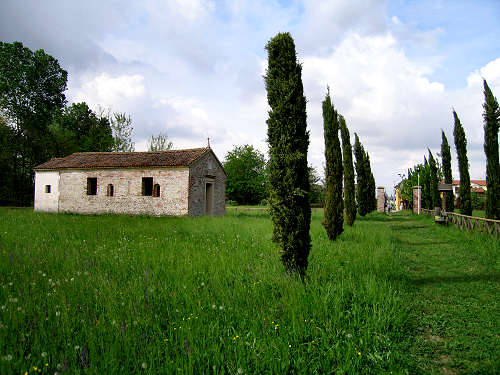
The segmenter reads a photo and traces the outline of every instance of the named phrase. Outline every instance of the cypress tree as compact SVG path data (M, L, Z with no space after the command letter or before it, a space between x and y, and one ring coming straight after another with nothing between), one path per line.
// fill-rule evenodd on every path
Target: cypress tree
M441 151L443 172L444 178L444 182L447 184L452 184L453 182L452 176L451 161L451 153L450 148L445 134L442 130L442 138ZM454 198L453 191L447 191L446 194L446 212L454 212Z
M357 178L356 199L357 197L357 210L361 216L365 216L369 212L368 208L366 204L366 193L368 182L368 176L366 176L365 159L365 152L363 147L359 140L357 135L355 132L354 156L355 154L355 167Z
M343 175L342 164L342 158L339 137L338 138L339 126L338 115L331 102L329 90L322 104L324 127L325 153L326 164L325 171L326 187L323 225L330 240L335 240L343 231L343 212L342 189L342 179Z
M354 174L352 151L352 147L350 141L350 134L343 116L339 114L339 123L341 132L343 153L344 171L344 198L346 214L346 220L348 225L352 226L356 218L356 202L355 197Z
M454 138L459 166L460 181L459 194L460 210L462 215L472 215L471 193L468 158L467 155L467 142L464 130L458 117L457 113L453 109L454 121Z
M310 188L307 155L309 140L309 134L306 121L306 99L303 93L303 86L301 76L302 67L297 60L294 41L289 33L279 33L267 43L266 48L268 55L268 66L265 78L268 103L270 107L268 125L269 162L270 204L270 213L273 224L273 239L281 248L281 259L286 269L290 272L298 272L303 279L308 265L308 256L311 248L310 227L311 211L309 197Z
M485 102L483 105L484 111L483 115L484 121L484 149L486 157L486 181L487 185L486 198L486 209L485 216L489 219L500 219L500 175L499 152L498 134L500 122L500 111L498 103L485 80L484 80L484 90Z
M365 170L366 170L365 174L368 178L367 180L367 184L365 192L365 198L368 211L369 213L377 209L376 187L375 180L373 174L371 170L371 165L369 155L367 151L365 154Z
M420 171L421 175L420 176L422 191L421 190L422 207L426 209L431 209L432 204L430 192L430 170L428 162L424 155L424 164Z
M429 153L429 157L430 179L429 181L430 193L431 209L434 209L436 207L441 207L441 202L440 195L438 189L438 171L437 167L436 162L430 149L428 149Z

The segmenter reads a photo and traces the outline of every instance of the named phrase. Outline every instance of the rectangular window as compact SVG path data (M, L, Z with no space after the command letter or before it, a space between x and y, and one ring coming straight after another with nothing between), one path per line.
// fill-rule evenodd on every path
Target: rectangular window
M87 195L97 195L97 178L87 178Z
M51 185L45 185L45 193L51 193Z
M142 195L145 196L152 196L153 194L153 178L151 177L143 177L142 180Z

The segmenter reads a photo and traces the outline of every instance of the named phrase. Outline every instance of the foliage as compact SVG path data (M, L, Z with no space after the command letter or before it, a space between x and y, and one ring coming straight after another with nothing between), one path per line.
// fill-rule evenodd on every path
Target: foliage
M70 106L65 108L60 114L56 115L54 120L49 129L52 135L52 144L54 148L54 155L59 157L68 155L74 152L102 152L111 151L114 145L111 126L107 117L101 117L91 110L85 102L80 103L74 103Z
M470 216L472 214L471 197L471 191L468 160L467 153L467 142L464 130L462 126L459 118L455 110L453 110L454 122L454 138L458 161L460 178L459 197L459 203L461 214Z
M133 152L135 149L135 144L132 140L131 136L133 129L132 122L131 118L124 113L116 112L109 116L109 120L112 131L113 137L113 144L112 151L123 152Z
M23 46L21 42L8 43L0 42L0 114L6 121L8 127L12 130L9 136L9 163L8 167L13 175L8 177L12 185L8 189L14 189L2 195L7 196L10 203L18 205L27 205L31 203L33 198L33 167L49 159L51 149L46 145L50 143L50 134L48 127L53 117L64 105L66 100L64 93L66 89L67 72L60 67L56 59L40 50L34 52ZM3 134L7 133L4 128Z
M317 171L311 164L308 168L309 172L310 194L310 200L311 204L315 204L317 206L323 207L324 205L325 192L325 188L319 176Z
M365 197L368 189L368 176L366 175L365 160L366 155L363 146L359 140L358 135L354 132L354 155L356 159L355 163L354 163L356 171L356 176L358 183L356 190L356 199L358 203L358 211L361 216L365 216L369 211Z
M172 141L168 141L168 137L167 133L161 133L156 136L152 135L150 140L148 140L148 144L147 145L148 151L152 152L157 151L166 151L171 149L173 145Z
M451 153L447 138L443 130L442 133L441 155L442 159L442 166L444 178L444 182L447 184L451 184L453 183L451 163ZM453 191L447 191L446 194L446 211L450 212L454 212L454 196Z
M354 183L354 173L352 149L349 132L344 117L339 114L339 121L342 140L344 176L344 198L346 213L346 223L351 226L354 224L356 217L355 184Z
M438 188L438 169L436 165L436 162L430 149L428 149L429 153L429 166L430 176L429 181L431 209L433 209L442 205L440 196Z
M266 198L266 182L267 178L266 171L266 162L263 154L250 145L245 145L241 146L237 146L226 154L224 168L227 174L226 187L226 197L231 200L235 201L239 204L257 204Z
M429 209L433 209L432 205L431 186L431 176L430 167L426 157L424 155L424 163L420 171L421 190L422 208Z
M366 176L368 176L368 186L366 194L366 200L368 208L368 212L371 212L377 209L376 186L375 180L373 174L371 170L371 165L369 155L367 151L365 154L365 162Z
M303 94L303 88L301 74L302 68L297 60L294 41L289 33L279 33L267 43L266 48L268 55L268 66L265 77L268 103L270 107L269 116L267 121L269 150L270 213L274 225L273 240L280 245L282 252L282 261L287 271L297 271L301 276L305 275L311 243L309 231L311 212L309 197L310 188L308 172L307 153L309 142L306 119L306 99Z
M485 102L483 105L484 111L483 115L484 121L484 149L486 157L486 181L487 185L486 200L486 217L490 219L500 219L500 174L499 151L498 134L500 123L500 109L497 101L484 79L484 90Z
M326 166L325 173L326 188L323 225L330 240L333 241L343 232L343 212L342 187L343 175L342 156L339 138L339 119L338 114L331 101L329 90L322 104L324 129L325 151Z

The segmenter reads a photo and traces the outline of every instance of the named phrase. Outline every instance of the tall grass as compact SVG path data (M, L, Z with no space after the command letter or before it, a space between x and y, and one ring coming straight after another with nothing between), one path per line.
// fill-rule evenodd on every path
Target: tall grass
M383 226L383 215L373 214L357 221L353 228L348 227L336 243L329 242L321 225L321 212L313 212L311 232L313 244L306 283L286 274L281 265L278 249L271 243L271 225L267 212L231 212L220 218L97 216L58 215L35 213L29 210L1 210L0 215L0 374L39 373L231 373L377 373L389 371L400 372L406 368L406 359L397 346L407 338L409 312L404 301L405 270L400 264L401 252Z

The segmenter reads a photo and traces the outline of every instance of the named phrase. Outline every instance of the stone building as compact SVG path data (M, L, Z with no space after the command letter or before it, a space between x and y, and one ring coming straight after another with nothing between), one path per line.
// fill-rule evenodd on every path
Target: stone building
M225 215L225 190L226 174L220 162L210 147L204 148L150 152L95 152L75 153L63 158L55 158L34 168L35 172L35 190L34 211L94 214L110 213L123 214L166 215Z

